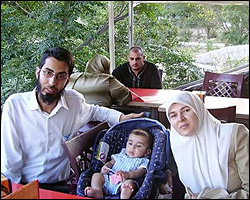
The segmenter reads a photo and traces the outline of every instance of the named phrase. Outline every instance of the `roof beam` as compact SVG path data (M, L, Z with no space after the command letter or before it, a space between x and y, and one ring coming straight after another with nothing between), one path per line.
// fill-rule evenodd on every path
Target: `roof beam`
M134 16L133 5L133 1L130 1L129 4L129 47L130 49L133 45L134 40L133 42L133 37L134 23L133 25L134 20Z
M170 4L175 3L192 3L201 4L218 5L249 5L249 1L134 1L132 2L136 5L139 5L141 3L163 3L165 4L172 3Z

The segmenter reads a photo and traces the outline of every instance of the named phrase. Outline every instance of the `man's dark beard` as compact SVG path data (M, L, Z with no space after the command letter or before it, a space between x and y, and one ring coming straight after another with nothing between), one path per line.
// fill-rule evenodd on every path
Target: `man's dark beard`
M62 93L64 89L62 89L59 93L54 96L53 94L45 94L45 95L41 93L42 87L40 81L40 74L37 80L37 84L35 85L37 85L36 89L38 97L39 98L45 103L49 105L52 104L52 103L60 98Z

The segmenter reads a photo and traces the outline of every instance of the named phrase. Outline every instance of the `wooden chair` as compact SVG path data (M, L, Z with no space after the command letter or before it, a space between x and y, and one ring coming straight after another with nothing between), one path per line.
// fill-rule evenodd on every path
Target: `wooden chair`
M208 109L208 110L213 116L223 122L236 122L236 106L232 106L223 108Z
M162 69L158 69L158 73L162 84L163 71Z
M219 73L215 73L206 71L205 74L203 82L203 91L207 91L205 95L211 96L215 96L239 98L241 97L242 88L244 80L244 75L242 74L233 74Z
M39 199L39 185L38 180L35 180L27 184L15 191L4 197L3 199Z
M95 139L97 135L101 130L108 129L109 127L106 121L98 124L94 123L89 123L95 125L93 126L87 130L86 130L70 140L63 143L63 147L65 150L70 161L70 162L72 173L68 180L66 184L71 194L76 194L76 188L79 177L82 171L82 170L86 170L89 166L91 159L92 149Z

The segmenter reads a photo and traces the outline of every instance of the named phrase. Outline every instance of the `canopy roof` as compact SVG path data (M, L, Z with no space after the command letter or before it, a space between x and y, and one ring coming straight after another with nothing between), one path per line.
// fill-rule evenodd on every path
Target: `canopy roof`
M134 4L143 3L166 3L164 4L169 3L193 3L202 4L219 5L224 5L228 4L239 5L249 5L249 1L133 1Z

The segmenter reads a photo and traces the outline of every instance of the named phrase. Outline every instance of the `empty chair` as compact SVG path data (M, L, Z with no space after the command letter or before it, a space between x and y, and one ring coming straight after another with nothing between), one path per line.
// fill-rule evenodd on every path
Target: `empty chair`
M158 72L161 82L162 85L163 72L164 73L162 69L158 69Z
M236 97L240 98L241 96L242 88L244 79L244 75L242 74L235 74L215 73L206 71L205 74L203 82L203 90L207 92L206 93L205 95L212 96L231 97L236 98Z
M208 109L211 114L216 118L223 122L236 122L236 106L229 106L231 107L220 108Z
M86 170L87 167L88 169L88 165L90 162L90 158L92 153L91 149L94 143L96 137L98 133L102 130L109 128L107 122L101 122L103 123L96 124L89 129L75 137L70 140L67 141L62 144L70 161L70 162L72 173L68 180L66 184L68 188L70 193L75 194L76 194L76 188L79 177L82 170ZM80 165L83 164L83 166ZM79 159L80 156L80 161Z

